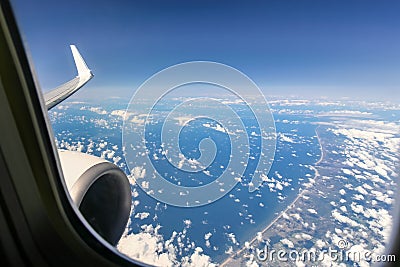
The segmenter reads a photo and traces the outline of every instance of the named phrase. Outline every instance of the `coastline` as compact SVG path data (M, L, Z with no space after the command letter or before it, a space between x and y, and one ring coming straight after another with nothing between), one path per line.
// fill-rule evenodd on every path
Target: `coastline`
M301 190L301 187L300 189L301 191L294 200L269 223L261 232L262 235L272 227L288 210L294 207L294 206L297 202L304 194L308 192L308 190L307 189ZM315 166L319 165L323 160L324 156L324 151L319 134L318 133L318 129L320 126L318 125L315 129L315 131L318 141L320 148L321 154L319 159L314 165L310 166L314 171L315 172L314 177L314 185L316 177L319 177L319 173L317 168ZM238 250L221 263L218 265L221 267L226 266L244 251L247 249L244 245L242 248ZM257 239L257 236L255 236L249 241L248 241L250 245L254 243Z

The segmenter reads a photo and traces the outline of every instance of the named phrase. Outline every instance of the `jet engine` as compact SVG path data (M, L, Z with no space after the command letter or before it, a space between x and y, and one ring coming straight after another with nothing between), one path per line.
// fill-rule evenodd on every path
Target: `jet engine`
M60 160L66 184L70 194L73 200L89 224L106 240L113 245L116 245L123 233L130 215L131 205L131 191L128 179L123 171L115 165L101 158L76 151L58 150Z

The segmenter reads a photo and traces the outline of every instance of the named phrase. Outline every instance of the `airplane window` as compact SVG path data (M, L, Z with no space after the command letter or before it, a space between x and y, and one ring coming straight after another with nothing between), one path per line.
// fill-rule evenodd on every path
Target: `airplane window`
M399 260L385 250L390 242L398 184L398 170L400 135L400 49L399 3L391 0L384 5L375 1L243 1L110 1L60 2L41 0L32 3L16 0L14 4L16 15L42 89L67 188L73 200L92 227L123 254L150 265L164 266L366 266Z

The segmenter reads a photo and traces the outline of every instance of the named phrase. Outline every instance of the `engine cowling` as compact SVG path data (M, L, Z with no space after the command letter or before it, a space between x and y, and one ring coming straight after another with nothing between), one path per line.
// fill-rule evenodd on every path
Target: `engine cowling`
M129 181L124 172L117 166L101 158L76 151L58 150L65 181L70 194L74 202L90 225L106 240L113 245L116 245L123 233L129 218L131 207L131 191Z

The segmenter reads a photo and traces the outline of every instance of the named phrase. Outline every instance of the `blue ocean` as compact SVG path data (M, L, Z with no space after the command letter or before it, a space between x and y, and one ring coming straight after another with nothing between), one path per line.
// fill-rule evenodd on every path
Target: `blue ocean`
M307 116L273 114L277 135L277 142L273 165L267 175L268 179L255 191L250 194L248 185L258 160L262 160L259 148L260 141L254 119L246 108L237 108L248 133L255 130L254 138L250 138L250 150L251 158L241 181L221 199L204 206L187 208L168 205L161 203L147 194L136 184L132 184L134 208L128 228L130 233L139 233L144 225L160 226L159 233L167 240L178 232L178 236L171 241L179 248L179 256L191 255L196 247L201 247L206 255L210 256L213 262L220 262L251 239L269 223L296 198L305 182L314 177L314 170L309 167L319 160L321 153L313 117ZM68 144L80 144L83 152L87 152L90 143L101 143L103 148L91 151L93 155L102 156L102 151L107 150L113 151L113 158L121 158L117 163L128 175L130 173L123 159L121 133L122 122L120 118L111 115L113 110L123 110L123 103L113 103L102 107L108 114L106 119L100 114L89 110L83 105L73 105L67 112L57 111L60 117L56 120L53 116L53 127L59 147ZM204 119L191 121L181 132L180 147L182 152L186 157L195 159L199 157L198 143L205 138L211 138L217 145L218 151L214 162L207 169L212 175L178 172L167 161L160 152L160 136L163 120L156 120L147 126L147 148L153 153L160 153L152 163L157 166L157 171L170 181L179 185L196 186L209 183L222 172L229 161L230 142L228 134L203 125L216 126L217 122Z

